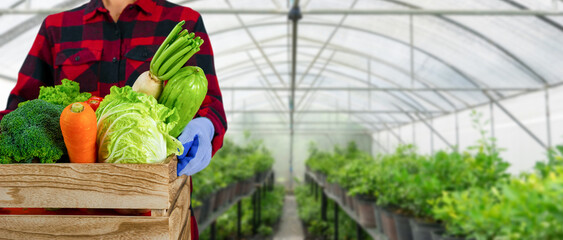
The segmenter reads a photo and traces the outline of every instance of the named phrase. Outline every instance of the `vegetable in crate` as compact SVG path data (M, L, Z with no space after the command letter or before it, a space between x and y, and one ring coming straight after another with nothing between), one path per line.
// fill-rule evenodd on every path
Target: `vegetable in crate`
M175 126L179 119L179 117L176 111L158 103L156 99L145 94L133 91L131 87L127 86L121 88L114 86L110 89L110 94L105 97L96 112L97 122L97 143L99 147L98 154L98 162L121 163L159 163L165 160L169 155L173 154L180 155L183 151L183 146L177 139L169 135L170 130Z
M92 96L86 101L84 102L86 103L95 111L96 111L100 104L103 99L102 97Z
M58 85L51 87L40 86L40 92L38 98L45 101L65 107L72 103L77 102L83 102L88 100L91 96L91 94L86 92L80 93L79 83L67 79L63 79L61 85ZM28 101L19 104L20 107Z
M163 89L163 81L170 80L192 56L199 51L203 41L200 37L195 37L195 33L188 33L187 29L182 30L185 21L180 21L173 29L158 49L150 63L150 70L143 73L138 77L132 87L134 91L145 93L158 99Z
M53 163L60 159L66 151L59 123L60 116L64 108L63 106L51 103L38 99L27 101L27 102L12 112L6 115L0 122L0 163L12 163L23 162L30 163L37 159L42 163Z
M175 136L179 136L187 125L193 118L200 107L207 93L208 82L204 72L201 68L192 66L187 66L180 69L167 83L159 99L159 103L163 104L171 109L175 109L180 115L180 119L177 125L171 130L170 135Z
M97 147L96 146L96 129L97 123L96 116L93 109L86 103L80 102L76 102L66 107L63 111L60 118L60 125L67 151L68 151L70 162L75 163L92 163L96 162Z

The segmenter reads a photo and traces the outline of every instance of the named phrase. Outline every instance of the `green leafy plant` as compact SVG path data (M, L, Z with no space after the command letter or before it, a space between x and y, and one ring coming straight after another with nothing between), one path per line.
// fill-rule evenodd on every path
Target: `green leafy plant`
M328 201L327 207L327 220L321 220L321 211L320 196L316 200L313 194L310 193L311 185L299 184L294 190L298 207L298 213L300 218L306 226L308 234L313 238L317 238L323 236L334 236L334 211L328 209L333 209L335 203L332 201ZM356 222L349 217L343 210L339 209L338 217L339 233L338 239L356 239Z
M257 229L258 234L263 237L273 235L273 230L272 226L276 224L280 219L283 207L285 193L285 189L281 186L275 186L272 191L266 190L261 200L261 222ZM218 239L231 239L237 236L237 209L236 205L228 210L216 220L217 229L216 230ZM248 237L252 236L252 220L253 212L252 201L250 197L248 197L241 200L242 201L241 210L242 214L241 219L241 232L243 236ZM208 239L210 235L209 229L207 229L199 235L202 240Z
M220 189L228 186L231 184L251 178L257 173L270 170L275 160L269 150L265 148L262 141L254 140L250 140L250 136L246 136L246 145L242 146L235 144L235 142L229 139L225 139L223 146L215 155L207 168L194 175L192 179L194 185L192 198L198 200L202 200Z

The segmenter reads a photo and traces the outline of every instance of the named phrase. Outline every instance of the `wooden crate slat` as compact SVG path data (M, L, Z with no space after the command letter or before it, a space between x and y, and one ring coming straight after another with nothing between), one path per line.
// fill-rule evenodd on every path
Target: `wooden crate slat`
M172 209L174 204L179 196L181 188L185 185L189 186L190 182L188 176L183 175L179 177L178 177L172 182L169 185L169 194L170 198L169 203L169 207L166 209L155 209L151 210L151 216L168 216Z
M189 200L190 202L189 184L184 184L180 190L177 198L174 205L170 210L169 218L170 222L169 227L170 235L171 239L175 240L179 238L181 234L182 230L188 221L190 212L189 211Z
M189 220L190 182L187 176L178 177L176 171L177 158L171 155L163 164L24 164L0 165L0 208L12 207L19 208L74 208L153 209L151 216L108 216L86 215L79 216L57 215L0 215L0 238L5 239L181 239L189 239L190 231Z
M176 157L167 158L167 164L108 164L104 163L84 164L12 164L0 166L0 207L29 208L113 208L136 209L167 209L170 204L170 193L169 184L176 179Z
M190 215L191 217L191 212L188 212L188 220L186 224L182 230L180 237L177 239L184 240L190 240L191 238L191 220Z
M44 239L170 239L169 228L169 219L166 217L138 217L116 216L52 216L16 215L0 216L0 235L2 239L35 239L39 240Z

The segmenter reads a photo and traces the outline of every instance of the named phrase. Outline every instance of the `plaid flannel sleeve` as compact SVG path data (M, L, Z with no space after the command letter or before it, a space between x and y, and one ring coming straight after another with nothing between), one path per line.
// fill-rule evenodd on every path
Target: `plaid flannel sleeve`
M37 98L39 94L39 86L53 85L53 59L51 51L52 44L49 39L47 27L47 19L42 24L29 53L28 54L19 72L16 85L9 96L6 110L0 112L0 119L11 111L15 110L20 102L23 102L28 100Z
M222 100L222 96L215 71L212 47L201 16L200 15L194 26L194 31L196 35L202 38L204 42L199 51L195 56L196 65L202 68L206 74L208 82L208 92L196 116L197 117L205 117L211 120L215 129L215 134L212 141L212 154L214 155L222 146L225 133L227 129L227 124ZM191 65L188 61L188 65Z

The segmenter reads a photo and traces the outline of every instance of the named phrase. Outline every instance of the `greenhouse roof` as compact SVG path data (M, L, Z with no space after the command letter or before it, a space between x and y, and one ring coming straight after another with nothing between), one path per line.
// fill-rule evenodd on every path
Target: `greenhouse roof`
M177 0L172 2L190 7L202 13L214 50L217 73L223 93L225 108L231 122L250 122L247 116L267 115L278 128L286 128L295 120L295 125L335 120L335 116L346 115L369 132L379 131L390 127L451 113L492 102L502 108L498 100L528 92L544 90L562 84L563 48L563 13L557 9L561 2L552 0L473 0L469 1L437 0L305 0L298 1L267 0ZM0 4L0 78L14 81L42 21L47 14L58 12L84 4L85 0L57 0L45 1L3 0ZM288 15L296 4L303 18L297 20L296 49L295 62L292 57L293 24ZM292 63L295 63L295 84L292 86Z

